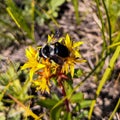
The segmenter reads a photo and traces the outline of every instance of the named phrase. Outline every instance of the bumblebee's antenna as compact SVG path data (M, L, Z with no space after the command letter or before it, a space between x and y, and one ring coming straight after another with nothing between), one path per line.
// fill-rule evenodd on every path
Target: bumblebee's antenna
M60 38L63 34L63 28L61 27L56 29L54 34L54 38Z

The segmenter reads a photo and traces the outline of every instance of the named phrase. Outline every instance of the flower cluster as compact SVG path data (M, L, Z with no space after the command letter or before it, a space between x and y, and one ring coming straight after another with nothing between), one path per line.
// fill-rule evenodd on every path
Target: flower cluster
M40 90L43 94L45 92L50 93L50 88L51 84L50 81L53 76L56 76L58 78L60 74L65 74L66 76L69 72L72 78L74 75L75 64L83 62L85 61L81 59L81 56L79 52L80 45L84 43L80 41L76 42L71 41L70 36L67 34L66 36L59 39L58 42L62 43L63 45L67 47L70 52L70 56L65 59L63 64L61 65L58 64L53 61L52 61L48 58L45 59L45 58L39 56L39 50L36 49L32 47L27 48L26 51L26 56L28 60L21 68L22 70L25 69L29 68L30 70L29 74L30 76L30 81L36 86L36 90ZM53 36L48 36L48 40L47 43L53 43ZM40 47L41 49L41 46Z

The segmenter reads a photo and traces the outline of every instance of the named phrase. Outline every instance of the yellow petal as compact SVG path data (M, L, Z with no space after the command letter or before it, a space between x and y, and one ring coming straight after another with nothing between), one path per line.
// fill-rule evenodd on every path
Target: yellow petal
M73 48L77 47L83 44L83 42L81 41L77 41L79 42L75 42L73 45Z
M38 69L44 68L46 66L44 64L40 64L40 62L37 66Z
M69 48L67 49L72 49L72 41L71 43L70 38L68 34L67 33L65 40L65 45Z
M49 93L49 87L47 83L47 80L44 78L42 78L40 82L40 89L43 94L46 90L47 93Z
M29 50L32 55L35 55L36 54L36 50L32 47L30 45Z
M75 57L81 57L80 53L76 50L72 51L74 52Z
M35 59L37 60L39 56L39 55L38 51L35 55Z
M70 67L70 72L73 79L74 73L74 65L73 63Z
M31 82L36 86L39 86L39 81L37 80L35 80Z
M26 57L29 59L32 57L30 51L29 53L29 49L24 50L26 51Z
M69 69L69 68L68 64L65 64L65 69L66 75L68 73Z
M30 62L25 63L21 68L21 70L23 70L27 68L30 68L31 66L29 63Z
M62 37L57 41L61 43L62 42L64 38Z
M50 36L49 34L48 37L47 43L48 43L52 42L53 38L53 35Z
M81 59L77 59L76 62L78 63L82 63L87 61L82 59Z
M32 81L33 76L35 72L39 70L40 69L36 67L32 67L34 68L31 68L29 75L30 75L30 81Z
M36 53L37 53L35 49L30 46L30 47L26 49L26 57L29 59L33 59L35 57Z
M33 75L35 71L33 70L35 69L31 69L29 74L30 76L30 81L32 81Z

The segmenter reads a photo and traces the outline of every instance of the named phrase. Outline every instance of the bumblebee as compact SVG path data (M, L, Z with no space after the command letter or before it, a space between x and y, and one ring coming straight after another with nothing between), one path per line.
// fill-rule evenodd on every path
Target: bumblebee
M61 43L57 42L56 42L52 44L47 44L42 47L39 51L39 55L40 57L49 58L49 59L54 61L56 63L60 65L62 65L64 63L64 59L68 57L69 57L70 53L70 52L66 46Z
M45 58L45 59L48 58L51 60L52 60L56 63L60 65L62 65L64 62L65 58L67 58L70 54L70 52L66 46L61 43L57 42L55 42L51 44L47 44L42 47L39 51L39 56ZM56 40L60 38L63 34L63 28L59 28L55 30L54 37Z

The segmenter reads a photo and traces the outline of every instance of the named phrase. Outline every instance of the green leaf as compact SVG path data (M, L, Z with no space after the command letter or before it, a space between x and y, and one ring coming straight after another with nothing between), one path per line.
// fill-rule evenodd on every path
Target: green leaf
M73 89L72 85L72 81L70 80L66 80L68 81L64 81L64 86L66 94L66 95L70 95Z
M60 100L58 96L54 93L52 93L52 99L54 99L58 101Z
M63 4L65 1L66 0L51 0L50 4L52 8L50 9L55 10L56 10L56 8Z
M113 69L116 61L118 58L120 54L120 46L118 46L115 51L111 59L110 60L109 64L104 73L102 79L101 79L97 89L96 94L97 96L95 97L98 97L101 91L103 86L104 86L106 81L108 80L111 75ZM96 99L92 101L91 108L90 109L88 118L91 119L93 110L94 108L95 102L96 104Z
M112 113L109 118L109 120L112 120L113 117L120 106L120 97Z
M70 99L71 102L73 103L77 103L83 100L84 98L84 97L83 93L79 92L80 93L76 93L73 95L72 96Z
M86 119L88 115L88 111L86 110L85 110L81 113L80 114L77 118L76 120L81 120L85 119L86 116Z
M4 112L0 112L0 120L6 120L6 116Z
M4 103L0 101L0 111L4 111L6 108L4 105ZM0 95L1 95L1 94L0 93Z
M43 107L45 107L51 109L58 101L54 99L43 99L45 100L42 99L38 101L38 104L42 106Z
M79 78L83 73L84 72L80 69L75 69L74 74L74 78Z
M76 20L78 24L80 21L80 20L79 17L80 19L79 14L79 9L78 11L79 5L79 0L72 0L73 5L74 7Z
M83 108L91 107L90 106L92 102L92 100L85 100L81 102L80 103L81 110Z
M63 120L73 120L71 119L72 117L72 116L71 112L66 112L65 111Z
M14 0L6 0L7 8L6 9L11 18L12 18L18 27L25 31L30 38L32 38L31 30L29 26L28 25L28 24L25 20L25 19L22 14L22 11L17 7L13 1Z
M51 120L59 120L59 119L61 115L62 108L63 107L59 106L57 107L51 111L50 118L51 116Z

